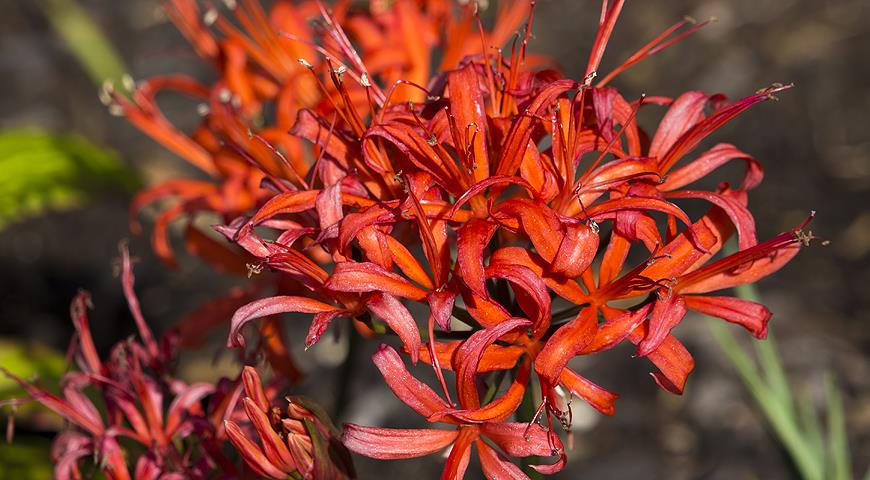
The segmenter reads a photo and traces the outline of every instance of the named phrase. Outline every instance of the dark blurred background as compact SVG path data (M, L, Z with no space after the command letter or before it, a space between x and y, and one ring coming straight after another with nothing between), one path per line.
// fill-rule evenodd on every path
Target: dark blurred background
M609 45L602 70L607 71L685 14L701 20L716 16L718 22L621 75L615 83L628 99L642 94L674 96L690 88L723 93L733 100L776 82L795 82L796 88L779 94L780 101L757 105L713 136L715 141L728 141L760 159L766 170L765 181L749 197L762 240L794 226L812 210L819 212L810 228L832 242L827 248L812 244L778 274L760 283L761 294L775 314L771 325L794 388L823 403L822 373L833 371L843 390L854 470L862 476L870 460L870 320L868 252L870 248L870 130L867 119L870 108L870 2L863 0L673 0L628 2ZM575 412L575 442L567 471L557 478L788 479L797 475L732 369L712 340L705 319L690 316L676 332L698 361L683 398L664 394L648 379L648 362L630 358L630 350L620 349L581 363L585 375L621 395L615 417L604 417L588 409ZM69 301L79 287L91 290L96 305L92 318L95 339L103 349L134 331L110 263L120 239L131 237L127 221L128 194L108 194L80 209L45 215L8 225L0 233L0 337L34 340L63 351L72 332L67 315ZM5 0L0 9L0 128L39 126L57 132L75 132L115 150L148 183L195 172L121 119L110 116L98 101L95 87L33 2ZM135 78L182 71L208 80L213 75L161 13L157 0L81 0L81 4L105 30ZM136 269L137 287L148 320L158 328L166 328L208 299L243 281L222 276L183 254L180 269L168 272L155 259L145 236L133 236L130 249L142 260ZM531 49L554 56L572 78L582 75L598 15L598 1L540 0ZM338 420L400 427L415 424L407 409L389 394L367 363L366 349L362 350L351 390L353 401ZM348 346L327 341L307 353L296 352L297 361L311 374L299 387L330 407L335 395L331 366L341 362ZM190 355L185 367L188 378L213 378L238 371L229 355L215 355L225 332L217 332L214 347ZM395 475L437 476L440 466L436 460L381 463L358 458L362 479L390 470ZM170 117L185 128L196 125L195 105L170 97L162 104Z

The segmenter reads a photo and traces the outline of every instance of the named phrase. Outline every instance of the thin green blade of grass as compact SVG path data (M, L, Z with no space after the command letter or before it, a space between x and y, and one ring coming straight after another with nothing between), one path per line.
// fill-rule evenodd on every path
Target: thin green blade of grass
M37 0L36 3L40 8L69 51L73 54L95 84L100 85L107 80L115 83L120 81L127 71L126 66L117 51L101 29L84 8L79 5L73 0Z

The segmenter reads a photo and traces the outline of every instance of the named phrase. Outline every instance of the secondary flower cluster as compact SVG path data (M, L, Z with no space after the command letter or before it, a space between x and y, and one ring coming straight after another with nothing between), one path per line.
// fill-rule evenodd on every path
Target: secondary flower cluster
M594 354L628 341L657 368L652 377L663 389L680 394L693 367L692 356L671 333L691 309L741 325L763 339L771 312L761 305L714 292L757 280L780 269L813 237L799 227L759 244L746 196L763 178L759 162L733 145L720 143L702 152L697 148L721 126L788 86L774 85L730 104L723 95L691 91L676 97L627 98L608 84L617 74L702 27L683 21L668 28L606 76L597 72L624 0L603 1L584 79L570 80L526 54L535 3L513 2L498 11L492 29L485 32L475 6L436 0L374 2L362 10L340 0L330 11L318 2L277 2L268 14L253 0L228 3L236 22L210 8L202 12L193 0L171 0L166 9L199 54L214 64L221 77L209 86L181 76L148 80L127 95L106 89L104 101L144 131L213 177L211 181L173 180L139 194L132 210L167 196L178 201L160 214L154 230L155 249L169 264L174 263L166 226L178 216L216 211L225 221L215 228L240 249L227 246L188 225L188 248L219 268L249 274L276 271L276 281L257 282L280 293L240 307L231 318L229 347L245 347L244 327L263 317L274 332L274 315L290 312L314 314L304 346L314 345L333 322L345 317L364 338L396 336L401 348L383 345L371 359L397 397L429 422L447 424L449 429L404 430L354 425L344 426L343 441L350 450L380 459L417 457L451 447L444 478L462 478L473 446L488 478L524 478L510 457L554 457L549 463L532 466L545 474L563 469L566 456L552 419L570 428L570 399L575 394L604 414L613 414L616 396L568 366L573 357ZM245 459L258 473L274 477L307 463L291 439L301 429L300 417L272 412L253 387L244 406L263 439L264 449L228 430ZM154 95L167 88L202 99L203 124L190 136L180 132L159 112ZM746 165L741 183L704 191L696 184L735 159ZM430 364L438 381L439 394L408 371L405 360ZM657 127L646 131L636 121L639 109L667 107ZM539 389L537 412L530 418L516 418L520 403ZM692 219L680 206L692 200L708 203L707 213ZM739 252L719 256L724 243L736 234ZM507 51L500 48L523 19L528 22ZM411 315L411 303L429 309L425 321ZM499 388L505 372L512 372L507 389ZM260 349L270 336L261 331Z
M234 456L227 455L233 445L256 473L270 478L285 479L291 474L298 478L354 478L348 452L338 442L339 435L325 414L308 400L289 396L286 415L270 405L283 381L264 389L257 372L248 366L238 380L223 379L215 384L203 383L188 384L172 375L178 352L178 336L171 333L157 340L145 321L135 294L131 261L126 246L122 245L120 266L123 290L138 331L139 341L132 338L116 343L107 359L101 359L93 341L87 313L91 298L87 292L80 292L71 304L71 317L76 333L70 350L79 368L62 376L60 397L2 369L4 374L19 383L30 396L10 403L36 401L62 417L74 427L55 438L52 451L56 479L91 478L98 471L111 480L241 479L250 477L251 470L237 467ZM262 447L248 437L253 434L259 436ZM246 397L240 400L242 387ZM272 460L262 461L267 454Z

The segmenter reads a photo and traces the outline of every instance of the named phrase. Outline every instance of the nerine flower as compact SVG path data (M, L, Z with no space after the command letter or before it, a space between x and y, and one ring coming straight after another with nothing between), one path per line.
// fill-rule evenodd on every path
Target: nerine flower
M304 344L312 347L333 322L345 317L364 338L395 334L410 361L431 363L444 397L410 375L396 349L383 346L372 359L397 397L428 420L456 426L453 430L403 430L345 425L344 442L353 451L383 459L422 456L451 446L444 478L462 478L473 444L489 477L523 478L508 457L559 456L555 464L537 468L548 473L562 468L565 455L551 417L570 428L569 395L578 395L604 414L613 414L617 396L570 368L570 359L609 349L627 340L658 369L652 376L662 388L680 395L695 361L671 332L691 310L723 318L764 339L771 312L764 306L712 292L758 280L783 267L813 236L801 226L759 244L747 195L764 177L758 160L732 145L722 142L700 153L697 146L747 109L790 87L776 84L730 104L724 95L693 91L674 98L647 96L630 99L609 84L618 74L706 25L673 24L596 83L600 62L625 0L602 1L598 27L583 79L573 80L552 69L535 69L528 53L535 3L514 2L499 11L494 29L486 33L474 7L439 1L374 2L364 11L339 1L332 12L319 3L277 3L268 16L251 0L234 10L243 31L211 9L201 15L193 1L174 0L170 11L184 33L223 75L208 88L186 79L158 80L135 92L131 102L115 94L113 104L144 130L216 177L216 182L173 181L143 194L133 208L169 194L182 201L162 214L155 229L158 250L168 260L165 225L183 212L216 211L226 221L214 228L245 253L188 230L189 244L216 264L247 265L248 275L271 270L279 281L256 283L279 293L238 307L231 319L228 347L246 347L245 326L266 317L257 350L274 335L276 315L291 312L315 315ZM254 469L267 476L311 471L308 457L281 443L302 430L264 421L271 407L252 398L244 403L262 443L262 448L233 426L234 441ZM159 116L152 94L161 85L209 99L203 126L192 136L181 134ZM695 183L734 159L747 164L741 183L704 190ZM514 371L511 387L499 398L480 398L477 385ZM520 400L530 388L540 388L542 400L533 418L515 419ZM664 105L668 109L651 135L637 122L638 110ZM681 206L700 199L710 206L704 215L693 220ZM499 48L523 17L527 24L506 51ZM738 253L720 256L724 243L736 233ZM411 314L413 302L429 309L425 325ZM297 23L296 15L320 16L313 25ZM442 56L437 69L428 63L434 51ZM444 370L456 373L453 390Z

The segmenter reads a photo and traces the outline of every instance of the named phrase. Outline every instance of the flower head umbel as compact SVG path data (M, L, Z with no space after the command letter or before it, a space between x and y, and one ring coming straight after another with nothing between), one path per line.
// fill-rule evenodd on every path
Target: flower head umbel
M142 193L132 208L169 196L179 201L159 216L154 230L156 251L171 264L165 226L176 217L214 211L224 220L215 228L233 247L188 227L188 247L222 269L271 274L252 280L251 297L273 288L277 294L248 302L231 316L228 346L275 352L276 315L292 312L314 315L304 345L313 346L333 322L346 321L365 339L394 334L402 349L383 345L372 359L397 397L423 417L455 428L402 430L347 424L342 438L348 449L380 459L419 457L450 447L444 478L462 478L473 448L490 478L524 478L511 458L542 456L557 460L534 467L544 473L559 471L567 459L554 423L570 428L570 399L576 394L602 413L613 415L616 395L586 378L568 363L576 356L595 354L627 341L657 368L652 377L662 388L680 395L695 361L672 332L691 309L741 325L762 339L772 312L763 306L714 292L761 279L782 267L813 237L802 226L759 243L747 195L764 177L757 159L724 142L700 152L698 147L741 113L791 86L776 84L731 103L721 94L691 91L674 98L654 96L627 97L609 84L619 73L706 25L677 22L605 76L597 72L625 0L603 0L584 78L571 80L527 54L535 2L505 2L488 32L479 17L478 2L418 1L373 2L367 8L339 0L331 10L319 2L277 2L267 14L255 1L231 2L236 23L210 7L202 13L194 0L172 0L166 7L184 34L222 76L210 86L178 76L147 81L128 98L118 94L106 96L113 109L213 177L212 181L173 180ZM266 399L255 371L246 370L244 407L252 429L226 422L229 437L256 473L271 477L351 474L343 460L318 463L318 445L331 450L335 433L321 417L291 401L286 412ZM203 124L191 135L182 134L162 117L154 101L155 92L166 87L203 99ZM740 183L705 190L697 183L735 159L747 165ZM401 356L431 365L439 384L439 394L411 375ZM637 123L639 109L667 108L657 127L648 131ZM523 396L539 389L541 401L533 418L516 418ZM501 396L479 394L479 385L505 377L511 371L511 384ZM704 215L692 219L682 206L699 200L708 206ZM252 349L244 329L265 319ZM724 243L736 235L738 253L721 256ZM425 323L413 317L411 303L429 309ZM511 32L525 19L525 27L504 50Z
M283 479L295 474L307 479L331 478L336 480L354 478L354 471L349 454L339 440L339 434L327 416L319 408L300 397L286 397L286 410L272 406L256 370L252 367L245 367L242 378L246 396L243 400L244 410L262 446L249 438L238 424L230 420L225 421L226 432L230 440L249 466L257 473L268 478Z

